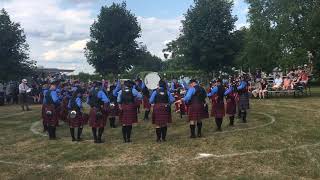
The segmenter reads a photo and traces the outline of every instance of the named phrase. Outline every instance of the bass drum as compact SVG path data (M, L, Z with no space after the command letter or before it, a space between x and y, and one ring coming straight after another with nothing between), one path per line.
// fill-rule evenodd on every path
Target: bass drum
M154 90L158 88L158 84L161 79L159 75L157 74L159 73L153 72L148 74L147 74L144 79L144 82L147 88L151 90Z

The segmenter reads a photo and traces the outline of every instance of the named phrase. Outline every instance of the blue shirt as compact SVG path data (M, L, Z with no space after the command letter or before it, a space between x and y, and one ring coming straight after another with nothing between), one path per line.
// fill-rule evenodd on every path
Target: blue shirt
M54 90L52 90L50 94L54 104L59 104L60 103L60 99L56 91ZM45 97L46 95L49 90L44 90L44 95L43 104L47 104L47 101Z
M218 93L218 88L219 87L215 86L211 88L211 90L207 95L208 97L212 97L214 95Z
M132 91L133 96L140 100L142 99L142 94L140 94L137 90L133 88ZM117 100L118 103L121 103L121 99L122 91L121 89L118 93Z
M245 81L241 81L240 84L241 85L237 87L238 90L242 90L246 88L247 87L247 83Z
M225 91L224 95L226 96L233 92L233 87L232 86L228 86L230 87Z
M149 100L150 104L155 104L155 100L157 93L157 91L153 91L153 92ZM172 104L175 100L175 99L169 91L167 91L169 104Z
M80 97L77 97L76 99L76 103L79 108L81 109L82 107L82 102ZM71 100L69 100L68 107L70 110L71 108Z
M187 92L184 98L183 99L184 102L189 102L194 94L196 93L196 91L194 87L190 87Z
M118 93L121 89L121 84L119 79L117 82L116 88L113 90L113 96L117 97L118 95Z
M107 96L104 92L103 90L100 90L97 95L97 96L101 101L105 103L105 104L110 102L109 98Z

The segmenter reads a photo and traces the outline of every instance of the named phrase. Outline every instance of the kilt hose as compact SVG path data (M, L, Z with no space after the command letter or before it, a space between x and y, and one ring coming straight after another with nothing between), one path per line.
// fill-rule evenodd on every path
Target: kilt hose
M119 114L119 119L121 124L127 126L131 125L138 122L137 109L137 104L135 103L131 103L133 104L122 104L121 106L121 110Z
M166 107L168 106L168 104L164 104L160 103L159 104L155 104L153 107L152 119L152 123L157 126L162 127L167 126L168 123L172 123L172 117L171 115L170 108Z
M207 111L205 109L204 104L200 103L193 103L189 105L188 110L188 115L189 121L200 121L209 117L209 115Z
M90 109L89 118L89 123L90 127L95 128L104 128L106 125L108 115L107 114L103 109L99 110L98 108L94 107ZM97 117L97 113L101 113L102 115L101 117Z

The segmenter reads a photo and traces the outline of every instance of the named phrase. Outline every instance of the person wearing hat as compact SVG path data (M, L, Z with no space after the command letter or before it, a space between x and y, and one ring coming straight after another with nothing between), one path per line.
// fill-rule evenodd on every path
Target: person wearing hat
M24 78L19 86L19 101L23 111L26 111L24 110L30 111L30 109L28 103L28 97L27 92L28 94L31 89L30 89L27 84L27 80L25 79ZM25 108L26 106L26 110Z
M102 143L102 134L103 134L107 119L108 116L107 111L110 101L106 94L101 86L102 86L102 82L94 82L93 86L89 93L88 99L87 100L87 104L89 104L91 108L90 110L89 117L89 124L91 127L94 140L94 143ZM97 133L98 130L98 135Z
M137 78L135 81L135 83L133 87L135 89L140 93L142 93L143 89L145 88L145 84L143 82L140 78ZM143 99L137 99L135 100L137 105L137 110L139 114L140 112L140 108L143 101Z
M134 88L133 87L133 83L130 81L125 81L124 83L124 87L118 92L117 101L119 105L120 112L119 117L120 122L122 125L122 131L124 142L127 143L131 142L131 140L132 124L137 123L138 119L137 114L137 108L136 99L141 100L142 99L142 95Z
M56 139L56 127L58 124L58 115L57 108L59 107L60 103L60 101L58 95L56 91L57 87L57 81L53 80L51 80L50 83L50 87L49 89L45 91L44 95L43 104L43 120L45 124L45 128L47 128L49 139L52 140Z
M187 93L184 98L181 99L183 102L188 103L188 116L190 124L190 130L191 134L190 138L196 138L195 129L196 131L196 124L197 126L197 133L198 137L202 137L201 128L202 130L202 120L208 118L208 113L205 108L206 104L206 99L207 95L206 91L202 87L198 85L197 81L195 79L191 79L189 83L189 87Z
M157 142L166 141L167 127L168 123L172 123L171 109L170 107L172 103L173 103L175 99L172 95L167 89L166 83L162 80L160 80L158 89L154 91L153 92L149 100L150 104L153 104L153 107L152 122L156 127L156 134L157 138L156 140Z
M238 108L240 116L240 117L245 124L247 121L246 116L247 118L247 111L250 107L249 102L248 82L247 82L245 77L243 76L241 76L240 79L240 84L237 88L237 89L239 96L239 101Z
M219 78L216 82L216 83L215 87L212 88L210 93L208 93L208 98L209 96L212 100L212 104L211 116L215 117L215 121L217 126L217 131L222 131L222 125L223 119L225 115L224 98L225 89L223 85L222 84L222 80L220 79Z
M81 141L82 129L83 131L84 122L82 110L82 100L81 102L82 93L80 89L76 89L72 94L72 96L70 99L68 103L69 114L68 115L68 121L70 129L70 133L72 138L72 141ZM75 138L75 128L78 128L77 134L77 138Z
M115 124L116 119L119 115L119 106L117 102L117 91L119 91L119 87L121 90L121 84L119 80L118 82L117 80L116 85L111 85L109 91L107 93L108 97L110 100L110 105L108 111L109 115L110 127L112 128L116 128L116 122Z
M226 113L229 117L229 126L234 126L234 121L236 113L237 105L237 100L236 102L237 96L237 87L235 86L235 82L232 80L231 80L229 85L224 94L226 98Z

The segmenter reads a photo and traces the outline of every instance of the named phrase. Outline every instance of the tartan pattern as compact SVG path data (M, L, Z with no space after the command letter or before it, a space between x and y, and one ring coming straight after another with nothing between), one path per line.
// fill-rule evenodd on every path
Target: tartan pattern
M189 121L200 121L209 117L209 116L208 112L205 111L204 104L197 103L193 103L189 105L188 110L188 115Z
M43 123L47 125L48 126L57 126L58 124L58 114L54 105L43 105L42 111ZM51 111L52 112L52 116L45 115L47 111Z
M152 119L152 123L158 126L165 126L169 123L172 123L172 118L171 113L166 106L166 104L165 104L159 103L161 104L155 104L153 108Z
M122 125L131 125L138 122L137 111L137 106L134 102L133 104L122 104L121 107L122 109L119 114L119 119Z
M89 115L89 123L90 127L97 128L101 128L106 126L107 118L108 117L106 113L104 112L106 111L102 111L103 117L102 115L102 119L98 120L97 119L96 115L98 111L98 109L94 107L95 108L91 108Z

